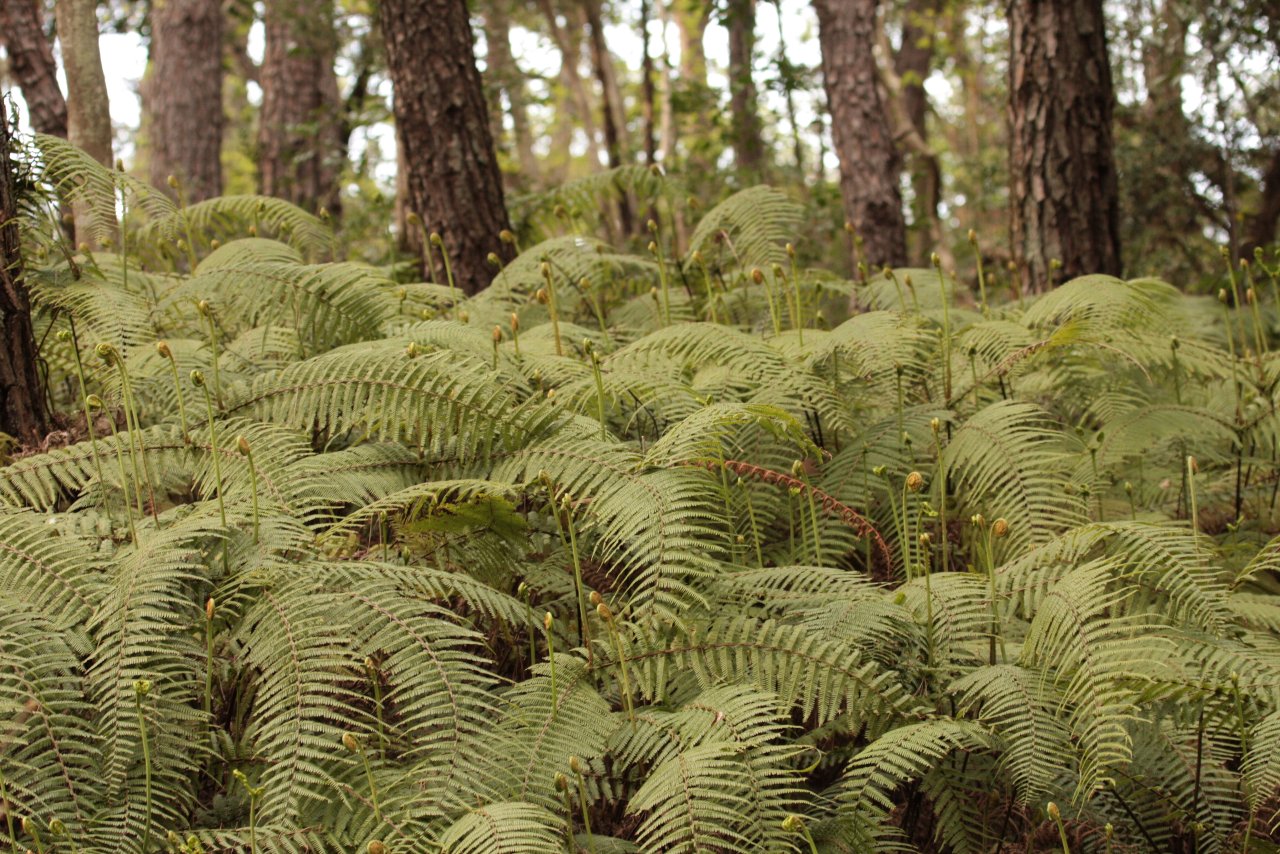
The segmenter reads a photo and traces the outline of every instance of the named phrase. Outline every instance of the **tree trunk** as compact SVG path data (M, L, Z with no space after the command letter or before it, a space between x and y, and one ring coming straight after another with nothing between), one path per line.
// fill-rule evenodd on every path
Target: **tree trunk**
M142 89L147 118L150 180L153 185L175 195L167 186L168 176L175 176L181 183L183 199L194 203L220 194L222 183L220 155L224 120L222 94L223 11L220 0L160 0L152 6L151 65Z
M42 399L42 386L37 364L38 354L33 332L29 299L22 278L23 273L12 165L10 158L10 132L7 112L0 109L0 431L30 445L41 441L49 431Z
M561 24L551 0L538 0L538 7L547 21L549 30L562 56L561 73L567 89L575 104L582 130L587 139L588 157L592 165L592 171L596 171L601 163L599 142L591 100L579 70L579 44L577 39L572 37Z
M1273 150L1259 187L1260 197L1259 209L1250 222L1248 239L1242 249L1242 257L1251 258L1255 249L1266 246L1276 239L1277 224L1280 219L1280 145Z
M67 104L57 81L56 66L50 41L46 36L43 23L43 4L38 0L0 0L0 43L6 50L9 61L9 73L21 89L34 130L40 133L66 138L68 134Z
M873 51L877 35L876 0L814 0L818 15L824 84L832 120L832 138L840 163L841 188L846 217L863 243L862 258L873 270L885 265L899 266L906 262L905 228L898 182L900 163L878 91L878 70Z
M651 0L640 0L640 27L642 43L641 69L642 73L642 100L643 138L646 164L652 166L656 161L657 157L655 100L656 96L653 61L650 52L649 24L651 20Z
M1112 145L1113 93L1101 0L1065 0L1051 3L1040 0L1011 0L1008 11L1010 26L1010 168L1012 188L1012 243L1024 290L1038 290L1089 272L1119 275L1121 271L1117 177Z
M590 33L593 64L602 93L602 108L607 156L610 168L616 169L622 165L626 156L625 119L621 93L613 66L613 58L606 44L600 0L584 0L583 7ZM633 208L631 200L625 188L619 187L618 215L621 231L625 236L633 232Z
M747 183L753 183L764 179L764 149L760 120L757 110L758 95L753 78L753 64L755 41L755 14L756 0L727 0L724 23L729 32L729 77L732 143L738 171Z
M99 35L95 0L56 0L55 18L67 86L68 140L108 168L114 168L112 146L112 132L108 97L99 48ZM84 202L72 205L76 244L96 244L92 226L92 215Z
M533 149L534 141L530 128L524 75L512 55L510 40L510 22L505 0L495 0L490 5L486 23L486 39L488 47L488 70L506 98L508 111L512 121L512 146L520 172L516 184L522 188L534 184L540 169ZM496 105L501 116L500 102Z
M284 198L314 213L323 208L336 215L339 207L338 180L340 175L341 111L334 67L336 39L332 24L332 4L327 0L268 0L265 18L266 45L259 77L263 93L258 140L261 191L265 194Z
M932 249L942 255L947 266L954 264L947 251L939 214L941 199L941 169L938 157L929 145L927 125L928 99L923 84L931 72L935 38L939 24L940 0L909 0L904 12L901 43L894 56L889 88L891 97L896 98L904 127L894 132L895 137L906 142L905 147L910 154L908 172L914 193L913 217L920 239L912 257L926 258Z
M499 240L499 233L510 226L504 203L501 177L487 118L480 75L476 67L470 24L465 0L381 0L380 17L394 89L395 118L409 168L408 183L410 205L430 231L441 234L448 252L456 283L466 294L474 294L488 286L494 273L487 259L490 252L508 253L507 245Z

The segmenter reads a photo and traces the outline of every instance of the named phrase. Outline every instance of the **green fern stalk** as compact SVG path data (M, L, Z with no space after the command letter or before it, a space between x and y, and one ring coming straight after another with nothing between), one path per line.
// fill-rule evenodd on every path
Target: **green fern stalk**
M234 778L242 785L249 797L249 812L248 825L250 837L250 854L257 854L258 849L257 840L257 806L264 792L264 787L251 787L246 776L240 769L235 769L232 773Z
M126 426L130 463L134 478L134 491L140 516L146 516L146 505L143 499L142 486L144 479L139 464L139 457L142 453L140 431L133 405L128 376L121 357L111 344L104 342L98 344L95 349L96 354L106 365L116 367L121 379L122 401L126 419ZM154 490L148 476L145 480L151 500L152 514L156 513Z
M553 334L557 356L564 356L564 350L560 332L558 306L551 264L545 260L540 265L540 269L545 285L538 295L538 301L547 305L553 329Z
M577 756L571 755L569 759L570 768L575 777L579 803L584 827L584 831L588 838L588 849L591 854L595 854L595 848L593 843L589 812L589 802L587 795L585 781L580 762Z
M128 477L125 469L124 458L114 420L108 412L108 423L115 448L118 472L120 478L127 521L132 541L137 544L137 534L133 514L133 509L128 496ZM90 394L86 399L86 409L105 409L105 403L95 394Z
M180 382L175 358L167 341L161 340L156 342L155 347L156 351L168 363L175 392L180 422L184 443L190 444L191 440L185 405L185 396Z
M942 347L944 398L950 405L952 398L951 332L950 313L950 299L947 292L945 276L939 255L935 252L931 256L931 263L937 273L941 295L942 314L943 320L941 343Z
M1049 802L1046 809L1049 816L1056 826L1059 834L1060 840L1062 846L1063 854L1070 854L1070 847L1064 823L1061 816L1060 810L1054 802Z
M737 481L738 486L742 488L746 507L751 528L754 548L758 567L764 568L761 536L754 507L749 483L740 476Z
M980 293L980 303L981 311L984 317L989 317L989 309L987 301L985 271L982 253L974 229L969 229L967 237L969 245L973 248L976 262L976 270Z
M607 424L605 412L605 392L599 358L590 339L584 339L583 346L591 364L596 393L597 416L600 424L600 438L602 442L607 440Z
M91 451L99 484L104 492L104 505L106 501L107 485L105 479L90 407L86 381L76 333L74 317L69 317L70 330L59 331L60 340L65 341L69 339L73 354L76 374L79 385L80 398L86 423L86 431L89 438ZM127 484L122 480L121 486L127 510L128 505ZM61 336L66 332L66 338Z
M376 820L382 821L380 809L378 792L367 754L363 746L355 736L349 732L342 735L342 743L349 751L357 754L361 760L370 790L370 798Z
M461 302L452 271L451 264L443 239L439 233L433 231L429 237L429 244L439 250L445 271L450 297L451 304L455 309Z
M554 617L549 610L543 617L543 627L548 649L548 659L550 667L550 686L552 714L552 720L556 717L558 706L557 680L553 634L554 622Z
M379 753L380 758L385 759L388 746L388 741L384 716L384 701L381 682L381 676L377 666L377 662L370 656L366 656L363 663L370 680L374 695L374 706L377 725Z
M203 706L206 720L212 725L213 664L214 660L214 631L215 599L210 595L205 604L205 650L206 658Z
M218 446L215 426L216 422L212 398L207 387L203 373L198 370L193 370L190 374L190 379L193 384L202 391L205 401L211 453L217 491L217 499L221 524L225 530L227 526L227 520L223 495L224 489L221 469L220 454ZM224 546L224 560L226 556L226 550Z
M143 709L142 701L149 693L152 687L150 680L137 680L133 684L136 709L144 767L144 828L142 846L144 852L149 850L153 804L152 803L152 772L150 748L146 718Z
M628 666L620 634L615 622L615 618L611 610L604 601L599 601L596 605L597 613L605 623L610 637L619 666L622 697L629 723L634 728L636 722L631 693Z
M7 785L3 768L0 766L0 804L5 805L4 813L11 850L18 850L19 846L17 841L13 816L13 811L10 807L11 802L7 791Z
M259 503L259 491L257 479L257 471L253 453L250 445L246 438L241 435L236 440L238 450L245 458L249 467L251 492L253 527L253 540L255 544L259 544L260 534Z
M568 544L573 564L576 596L579 612L581 642L587 649L589 659L591 652L591 644L585 587L583 579L581 561L574 522L572 497L566 493L561 496L559 506L564 518L563 526L567 530ZM558 523L561 515L556 513Z

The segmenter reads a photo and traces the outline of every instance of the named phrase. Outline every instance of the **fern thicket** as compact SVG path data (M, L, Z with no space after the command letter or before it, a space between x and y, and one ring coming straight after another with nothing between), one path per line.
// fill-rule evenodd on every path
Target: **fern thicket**
M770 188L746 189L703 214L687 235L672 226L679 186L645 170L622 170L522 204L531 217L522 251L485 292L465 300L445 283L398 283L394 269L336 260L331 225L277 200L233 196L184 207L50 139L38 140L46 181L92 210L102 246L73 249L36 211L24 223L45 375L55 408L94 416L68 428L78 441L26 454L0 469L0 844L15 851L772 852L1047 850L1060 842L1048 805L1056 804L1071 851L1266 851L1280 839L1280 569L1276 306L1258 298L1223 309L1155 281L1084 277L1047 294L979 308L953 270L901 269L850 282L800 267L789 247L800 209ZM597 199L622 187L664 213L637 254L585 234Z

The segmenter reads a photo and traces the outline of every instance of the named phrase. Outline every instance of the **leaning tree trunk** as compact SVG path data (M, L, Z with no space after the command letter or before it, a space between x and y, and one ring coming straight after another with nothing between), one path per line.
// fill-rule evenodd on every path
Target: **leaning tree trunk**
M48 433L37 362L38 354L33 332L29 299L22 278L22 265L12 164L10 158L10 134L7 111L0 110L0 431L31 445L39 441Z
M260 78L263 96L259 122L259 151L260 183L263 194L284 198L310 211L327 210L336 215L339 206L338 185L342 144L341 109L334 67L337 42L332 23L332 3L328 0L268 0L265 19L266 43Z
M818 16L823 76L832 122L832 136L840 164L841 189L846 217L862 241L861 259L874 270L884 265L902 265L906 262L905 227L898 181L900 163L878 89L878 71L873 49L877 37L876 0L814 0Z
M760 118L757 109L758 95L753 76L753 64L755 41L755 14L756 0L728 0L725 11L725 23L729 32L729 78L732 144L738 171L748 183L763 180L765 160Z
M1010 167L1012 190L1012 243L1024 290L1037 290L1086 273L1121 274L1117 177L1112 144L1113 89L1107 51L1102 0L1011 0L1008 11L1010 27Z
M222 57L223 13L220 0L159 0L152 6L151 65L143 87L149 142L150 180L154 186L168 190L167 179L172 175L181 182L183 199L190 203L205 200L221 193L220 151L224 124L222 93L223 72Z
M489 126L480 74L475 63L472 34L465 0L381 0L380 18L394 90L395 119L407 162L410 205L429 231L440 234L448 251L456 283L466 294L474 294L488 286L494 272L487 259L491 252L505 253L508 247L498 236L510 226L505 206L500 171Z
M46 36L43 25L43 4L38 0L0 0L0 43L5 49L9 59L9 73L20 88L27 106L32 126L37 132L65 138L68 134L67 104L58 83L56 73L57 69L50 41Z

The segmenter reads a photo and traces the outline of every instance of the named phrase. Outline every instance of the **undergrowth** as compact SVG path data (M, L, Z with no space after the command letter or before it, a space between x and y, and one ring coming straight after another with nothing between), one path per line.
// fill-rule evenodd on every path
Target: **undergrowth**
M628 169L543 197L539 224L500 239L527 243L486 292L466 300L448 283L398 283L403 266L339 262L330 225L278 200L234 196L185 207L51 139L38 139L45 186L77 195L96 217L98 248L68 246L48 202L33 194L23 227L51 405L68 416L70 444L34 449L0 469L0 842L14 851L722 852L1273 851L1280 836L1280 543L1277 532L1277 271L1261 263L1225 268L1222 301L1187 296L1162 281L1087 276L1045 294L1004 298L986 272L927 268L866 273L852 282L803 266L790 246L800 209L771 188L746 189L704 213L679 241L675 181ZM621 181L655 212L645 250L629 252L593 238L593 208Z

